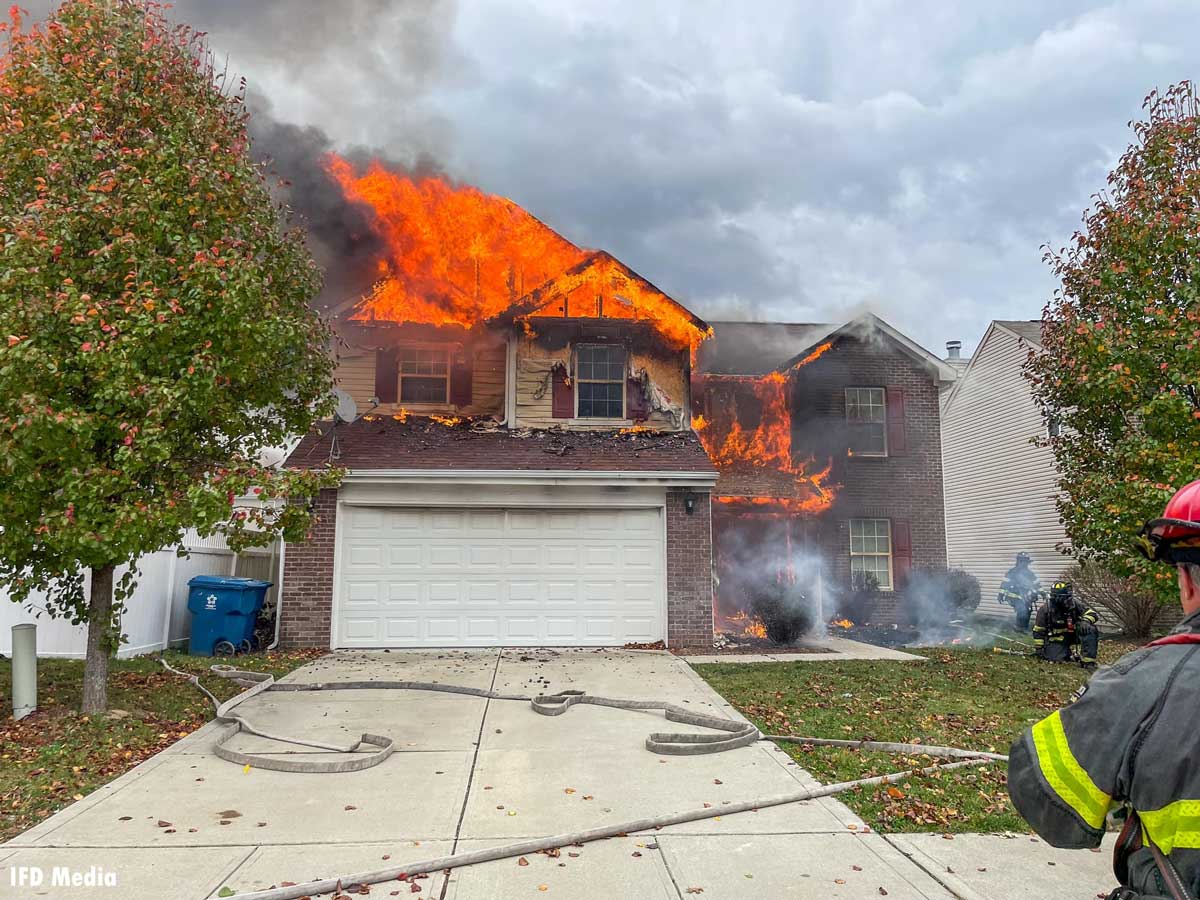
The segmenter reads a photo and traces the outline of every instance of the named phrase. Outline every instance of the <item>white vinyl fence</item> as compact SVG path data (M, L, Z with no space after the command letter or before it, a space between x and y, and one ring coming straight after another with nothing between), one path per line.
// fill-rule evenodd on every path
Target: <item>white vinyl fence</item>
M185 645L190 632L190 614L187 610L187 581L198 575L238 576L278 582L279 546L254 549L235 555L220 536L203 539L191 531L182 544L190 556L178 557L173 549L160 551L141 558L137 564L139 575L136 589L129 601L121 625L126 639L117 655L123 658L153 652L171 646ZM83 658L86 647L86 627L71 625L68 620L51 618L44 609L44 597L35 593L23 604L16 604L0 590L0 654L7 656L11 654L11 625L31 622L37 625L38 657ZM277 588L273 587L267 592L266 603L273 606ZM116 572L117 579L124 573L124 567Z

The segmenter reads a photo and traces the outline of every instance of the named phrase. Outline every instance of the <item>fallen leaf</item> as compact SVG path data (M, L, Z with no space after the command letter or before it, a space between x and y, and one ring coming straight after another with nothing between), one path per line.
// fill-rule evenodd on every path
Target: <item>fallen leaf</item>
M700 894L704 892L704 889L701 887L689 887L686 889L686 893L691 894Z
M517 865L524 867L529 865L527 858L523 857L519 857Z
M543 892L545 892L549 890L549 889L548 885L544 884L542 884L538 886L538 891Z

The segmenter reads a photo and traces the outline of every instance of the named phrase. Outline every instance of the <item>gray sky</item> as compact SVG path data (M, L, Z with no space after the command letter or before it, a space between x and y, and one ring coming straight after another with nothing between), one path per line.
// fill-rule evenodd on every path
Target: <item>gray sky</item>
M579 245L607 249L704 317L835 321L869 308L937 352L952 337L973 348L991 318L1036 318L1054 288L1040 246L1064 244L1131 136L1127 126L1149 89L1198 74L1193 64L1200 50L1200 4L1187 0L1110 3L1035 0L772 2L529 0L251 0L177 0L175 15L206 31L282 122L320 126L336 147L376 147L394 160L432 159L452 176L514 199Z

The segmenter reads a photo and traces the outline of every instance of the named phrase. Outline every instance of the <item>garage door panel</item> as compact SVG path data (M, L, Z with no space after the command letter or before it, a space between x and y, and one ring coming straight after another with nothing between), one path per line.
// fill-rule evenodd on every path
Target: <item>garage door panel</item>
M385 545L385 558L389 569L418 569L422 567L422 548L413 544L398 544Z
M338 646L608 645L661 639L665 631L665 615L661 512L656 509L385 509L349 507L341 534L343 560L335 641Z

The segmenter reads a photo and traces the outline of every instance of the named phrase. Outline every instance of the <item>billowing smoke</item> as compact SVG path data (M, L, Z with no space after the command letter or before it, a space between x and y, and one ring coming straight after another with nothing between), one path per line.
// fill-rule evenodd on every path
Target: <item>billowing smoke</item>
M734 636L745 634L748 626L761 624L770 630L773 618L797 623L798 637L819 637L825 633L825 622L829 615L829 588L820 554L788 539L783 534L790 523L785 519L723 517L720 522L713 522L714 560L718 582L715 589L715 615L717 630Z
M431 89L450 80L461 80L469 69L451 42L456 13L456 0L175 0L168 17L204 33L231 90L246 78L253 153L269 162L280 198L288 203L309 232L312 252L326 272L326 286L315 305L328 310L361 295L372 283L381 246L370 229L370 213L346 200L321 167L321 157L333 149L358 163L374 157L399 170L417 172L438 171L453 141L450 126L429 101ZM60 0L34 0L24 4L36 18L45 18Z

